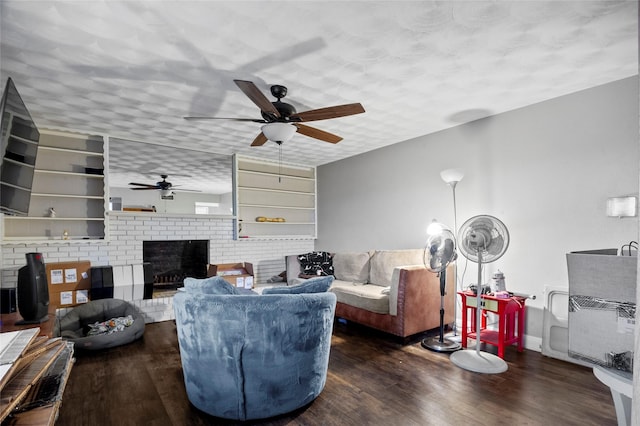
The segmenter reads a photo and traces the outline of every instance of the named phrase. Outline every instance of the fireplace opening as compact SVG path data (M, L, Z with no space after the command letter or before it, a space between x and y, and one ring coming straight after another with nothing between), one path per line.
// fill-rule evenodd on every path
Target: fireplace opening
M183 286L184 279L188 277L199 278L206 278L209 259L209 240L172 240L170 241L143 241L143 262L150 264L153 278L153 289L160 291L174 290Z

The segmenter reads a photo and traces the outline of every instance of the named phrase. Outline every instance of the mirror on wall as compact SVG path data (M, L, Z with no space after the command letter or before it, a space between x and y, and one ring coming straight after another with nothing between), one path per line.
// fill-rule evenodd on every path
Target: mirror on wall
M110 137L108 145L110 210L144 211L161 213L182 214L232 215L232 156L153 144Z

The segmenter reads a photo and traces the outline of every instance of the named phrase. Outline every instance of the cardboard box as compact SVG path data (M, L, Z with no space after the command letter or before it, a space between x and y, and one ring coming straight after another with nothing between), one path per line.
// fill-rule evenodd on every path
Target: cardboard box
M635 325L637 260L637 256L615 256L616 249L567 253L569 284L568 343L570 356L593 364L622 369L620 365L610 365L617 355L634 351L634 331Z
M88 295L90 290L76 290L74 291L65 291L50 293L50 304L54 305L58 308L64 308L77 306L77 305L86 303L90 300Z
M48 284L50 304L56 307L71 307L84 302L85 299L82 293L79 303L76 293L79 290L91 290L91 280L90 271L91 265L90 261L78 261L75 262L46 263L45 268Z
M240 287L250 289L254 288L254 281L253 264L246 262L242 263L216 264L209 264L207 268L207 277L216 276L222 276L227 281L236 287Z
M133 300L133 265L121 265L113 267L113 279L114 283L113 294L113 298L129 301Z

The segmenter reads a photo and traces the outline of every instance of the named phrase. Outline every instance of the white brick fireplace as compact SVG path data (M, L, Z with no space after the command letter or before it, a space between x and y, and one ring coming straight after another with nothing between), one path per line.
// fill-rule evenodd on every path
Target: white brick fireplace
M17 279L17 269L25 264L25 252L42 252L46 263L85 260L89 260L92 266L113 265L137 265L143 262L143 240L177 240L188 239L209 240L209 263L253 262L256 282L262 283L272 276L281 273L285 268L284 256L314 251L314 239L285 239L263 240L247 238L233 241L233 221L230 217L167 215L151 213L109 212L108 221L110 240L106 241L54 241L42 244L6 244L2 246L0 262L0 286L5 287L15 287ZM132 301L145 313L147 322L152 322L173 319L172 297L145 300L137 299Z

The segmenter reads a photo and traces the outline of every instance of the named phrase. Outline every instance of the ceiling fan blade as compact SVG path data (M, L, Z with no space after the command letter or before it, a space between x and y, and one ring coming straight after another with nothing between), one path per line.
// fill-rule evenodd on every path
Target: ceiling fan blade
M130 182L129 185L132 185L146 187L144 188L135 188L138 189L156 189L160 187L157 185L146 184L140 183Z
M184 119L189 121L206 120L228 120L246 122L251 122L266 123L266 121L262 119L240 118L220 117L198 116L185 116Z
M329 142L334 144L340 142L343 138L334 134L312 127L297 123L293 124L297 127L297 132L309 137L324 141Z
M248 97L259 107L261 111L272 114L276 117L280 117L280 114L273 104L269 100L260 90L254 83L250 81L240 80L234 80L237 86L242 90L244 94Z
M258 134L258 135L254 140L251 145L252 146L260 146L264 145L267 141L268 140L265 135L262 132Z
M335 118L364 113L365 111L363 107L360 103L354 103L352 104L348 104L311 110L295 114L289 118L293 121L299 120L304 122L309 121L315 121Z
M173 191L184 192L203 192L199 190L188 189L184 189L178 188L175 186L174 186L169 190Z
M151 187L132 188L130 188L128 189L135 190L157 190L162 188L157 187L153 187L149 186Z

